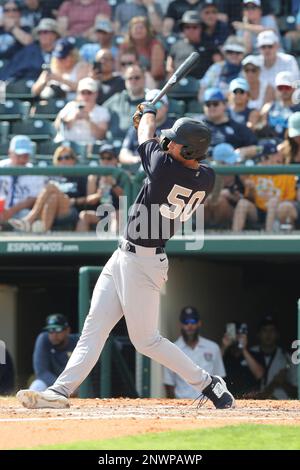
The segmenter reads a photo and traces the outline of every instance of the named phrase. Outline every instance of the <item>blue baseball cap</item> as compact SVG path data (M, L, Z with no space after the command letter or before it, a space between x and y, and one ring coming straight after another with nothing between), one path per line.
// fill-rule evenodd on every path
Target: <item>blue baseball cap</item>
M59 39L56 43L53 51L52 56L59 59L63 59L69 55L71 51L75 48L75 39L72 37L67 37Z
M233 164L237 163L240 159L239 155L238 155L233 146L227 143L220 143L213 148L212 155L213 159L217 162L223 162L227 164Z
M47 317L46 322L46 324L44 328L45 331L51 331L60 332L64 330L69 327L69 324L67 319L63 314L57 313L58 314L53 314Z
M18 155L27 154L32 155L33 151L33 147L32 142L28 136L24 135L15 135L10 142L9 149L9 151L13 152Z
M241 77L239 77L234 79L230 82L229 89L230 92L233 92L238 89L244 90L245 92L249 92L250 88L247 80Z
M192 320L196 323L200 320L200 316L198 311L195 307L191 306L185 306L181 311L179 319L183 324L186 320Z
M212 87L205 90L203 98L204 104L205 102L214 101L226 101L226 98L223 93L221 89L216 87Z

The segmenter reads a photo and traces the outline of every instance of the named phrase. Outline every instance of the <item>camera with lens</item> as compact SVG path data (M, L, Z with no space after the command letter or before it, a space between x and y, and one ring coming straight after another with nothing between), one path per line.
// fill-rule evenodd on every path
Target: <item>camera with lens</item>
M99 62L95 61L93 64L93 70L97 73L101 73L102 71L102 64Z
M43 63L41 68L42 68L43 71L49 72L51 71L51 67L49 63Z

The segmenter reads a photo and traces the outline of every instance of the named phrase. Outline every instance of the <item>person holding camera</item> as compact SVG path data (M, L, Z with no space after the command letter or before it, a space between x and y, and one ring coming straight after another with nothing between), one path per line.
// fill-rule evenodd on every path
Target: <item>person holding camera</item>
M110 116L108 110L96 103L98 91L98 83L91 78L87 77L79 81L77 91L77 95L75 100L70 102L59 112L54 124L58 132L55 138L56 143L66 140L83 144L92 144L97 140L101 140L105 138L106 133Z
M260 388L260 382L265 373L264 361L261 353L250 350L248 343L248 329L246 323L233 322L227 324L226 331L223 337L221 348L225 368L227 373L226 382L229 390L239 398L253 398Z
M95 61L92 68L91 77L95 80L100 84L97 100L97 102L100 106L103 103L116 93L122 92L125 88L125 82L121 75L115 72L115 60L113 55L110 49L106 48L102 48L101 50L97 52Z

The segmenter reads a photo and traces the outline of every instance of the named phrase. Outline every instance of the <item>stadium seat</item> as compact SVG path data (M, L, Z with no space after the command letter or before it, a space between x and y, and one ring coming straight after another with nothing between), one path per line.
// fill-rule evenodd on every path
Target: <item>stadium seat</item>
M0 160L2 160L8 157L8 154L9 142L7 141L8 142L0 143Z
M0 142L3 143L7 142L10 130L10 122L6 121L0 121Z
M194 100L194 99L192 100L188 100L186 103L186 105L185 112L191 114L202 114L203 112L203 106L198 100Z
M29 113L30 106L30 102L24 102L16 100L13 100L9 99L4 102L5 103L0 103L0 119L1 121L5 120L6 121L15 121L20 120L27 117Z
M31 117L35 119L42 119L55 120L59 111L65 106L66 103L67 102L61 99L51 99L49 100L42 100L35 104L31 109Z
M51 121L32 119L27 119L29 120L12 123L11 127L11 131L10 138L16 134L25 134L30 138L35 141L39 141L43 140L52 139L56 133L55 129Z
M179 99L183 100L188 98L192 99L196 99L198 94L199 88L199 80L193 77L186 77L182 79L181 79L177 85L169 91L168 96L173 99Z
M171 99L169 101L169 107L168 116L173 118L179 118L183 116L185 111L185 102L181 100L177 100Z
M15 82L9 82L6 86L6 98L8 99L12 99L29 100L34 98L33 94L32 96L31 88L34 82L35 81L31 80L25 79L27 80L19 80Z

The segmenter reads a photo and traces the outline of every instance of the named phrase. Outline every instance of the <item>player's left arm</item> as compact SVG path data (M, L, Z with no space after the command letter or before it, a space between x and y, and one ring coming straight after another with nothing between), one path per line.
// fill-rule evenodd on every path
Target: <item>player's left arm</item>
M156 107L149 102L145 102L138 105L138 106L133 118L134 127L137 129L138 137L138 141L139 145L140 145L149 140L154 138L155 134L156 126Z

